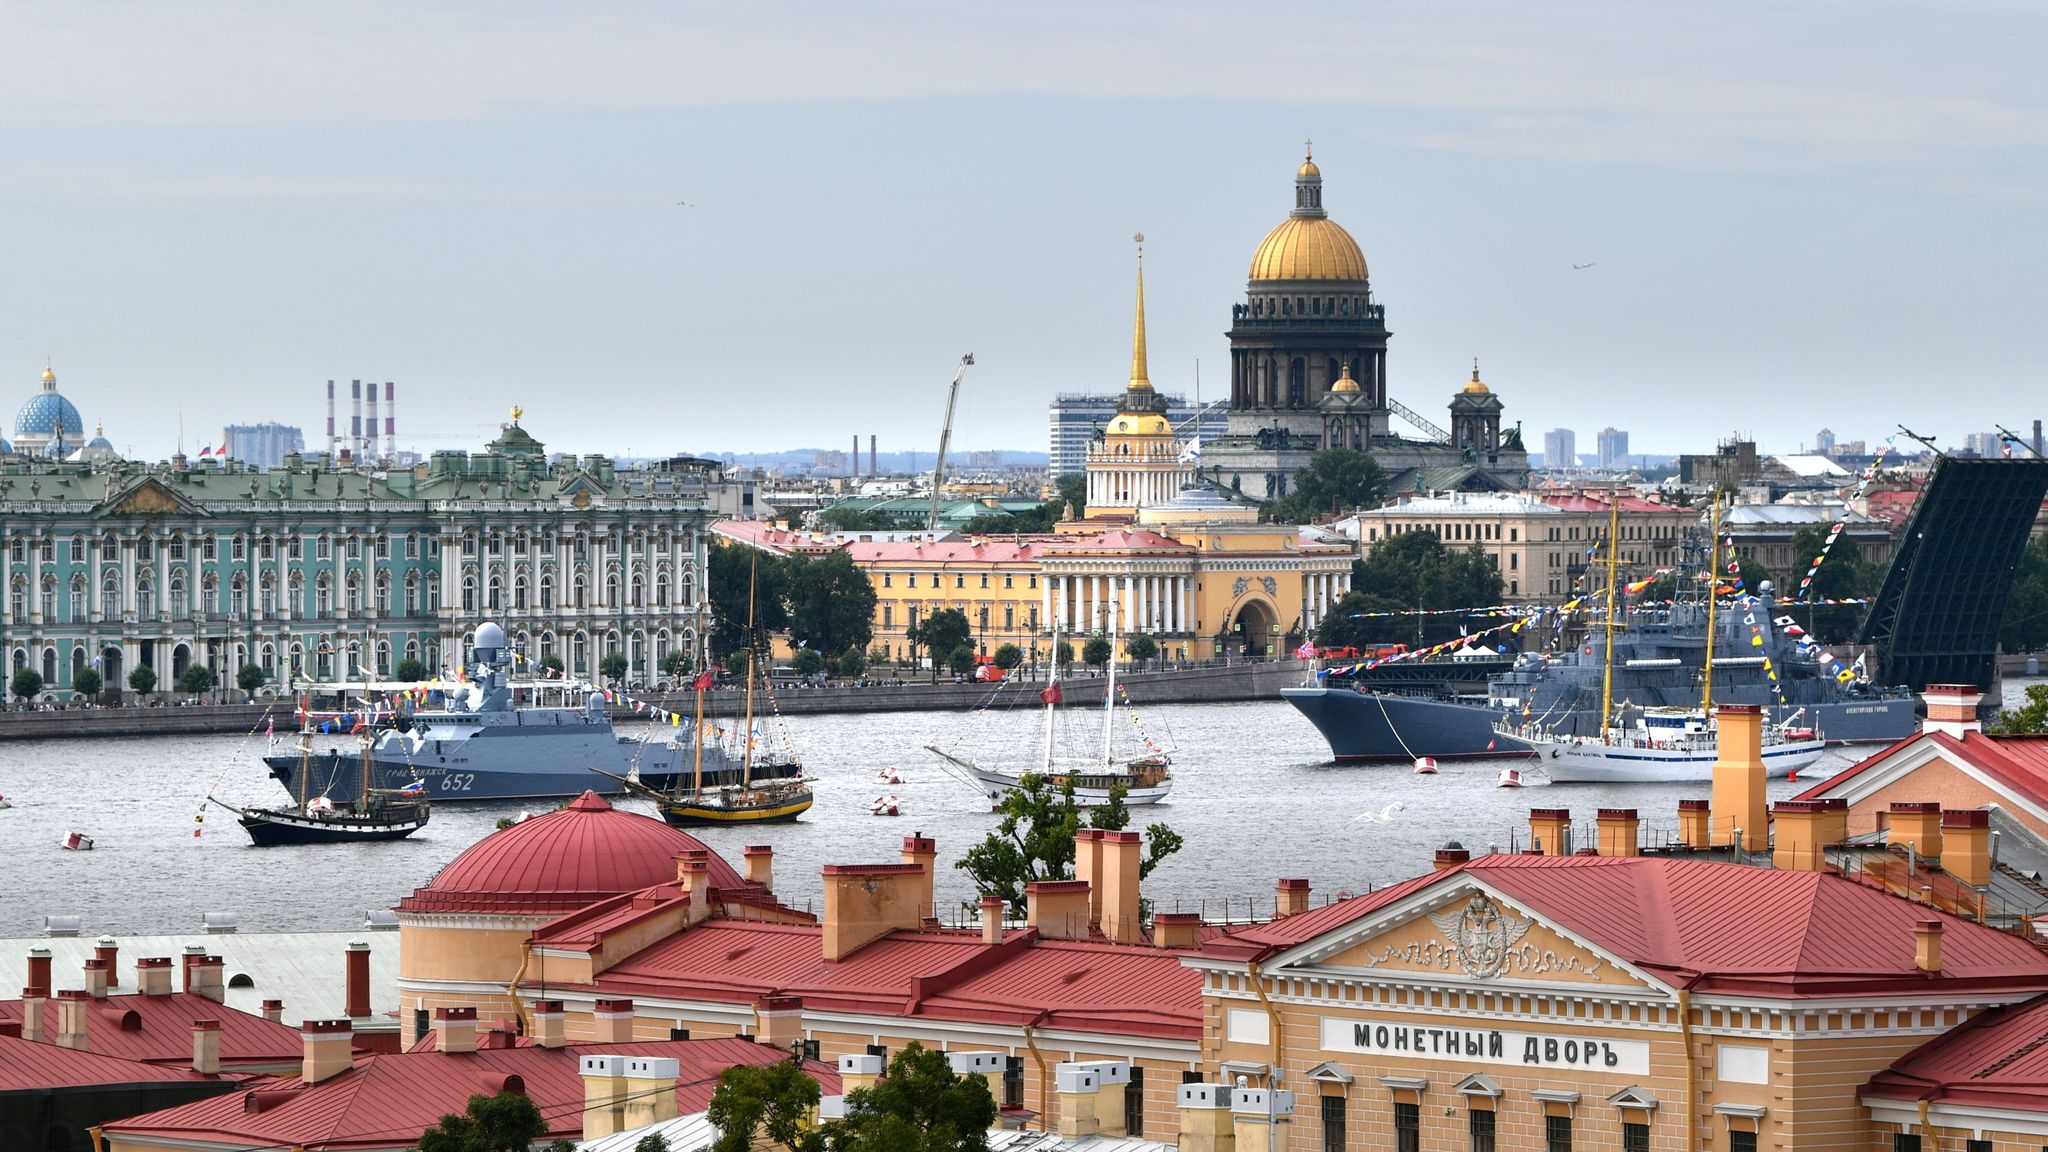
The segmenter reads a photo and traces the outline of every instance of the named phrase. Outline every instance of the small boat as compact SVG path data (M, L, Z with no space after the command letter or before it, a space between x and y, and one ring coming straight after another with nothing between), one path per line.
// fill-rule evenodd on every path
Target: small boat
M1710 782L1719 755L1717 726L1698 710L1650 709L1633 724L1611 726L1604 737L1548 737L1524 728L1520 737L1536 749L1545 772L1554 783ZM1762 758L1769 776L1789 775L1821 758L1826 742L1817 736L1796 740L1777 729L1766 727L1762 733Z
M886 784L901 786L906 782L898 769L893 767L888 767L879 771L876 776L876 782Z
M7 801L4 797L0 797L0 810L8 809L12 807L11 803Z
M870 804L870 811L872 815L881 816L899 816L899 800L895 795L876 797Z
M235 814L256 847L395 840L409 836L427 824L432 814L424 781L416 779L401 789L385 789L372 786L372 733L362 733L362 785L355 799L339 806L327 795L306 796L303 789L312 755L312 726L301 728L302 769L297 775L302 789L293 808L242 808L209 796L209 801Z
M66 850L81 851L88 851L94 848L94 839L90 836L73 830L65 832L59 843L60 847Z
M1439 772L1437 761L1431 757L1419 757L1414 762L1414 773L1418 775L1435 775Z
M1520 770L1513 767L1503 768L1497 779L1496 787L1506 789L1518 789L1523 787L1523 778Z

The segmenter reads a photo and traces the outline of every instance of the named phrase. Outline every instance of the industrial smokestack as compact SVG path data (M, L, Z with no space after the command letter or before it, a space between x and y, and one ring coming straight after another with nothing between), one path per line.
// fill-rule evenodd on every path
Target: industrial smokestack
M850 457L850 470L849 475L857 479L860 475L860 449L858 433L852 435L852 449Z
M871 434L869 439L868 472L871 476L878 474L876 451L876 434Z
M378 426L378 391L376 383L372 381L367 391L367 419L363 433L362 448L358 455L360 459L366 462L375 460L377 456L376 450Z
M327 383L326 397L327 403L326 421L327 445L327 451L330 458L334 456L336 448L335 384L331 378Z
M388 459L396 460L395 424L395 384L388 380L385 384L385 454Z
M2043 424L2042 419L2034 419L2033 424L2032 448L2037 457L2042 457L2044 453Z
M361 383L360 379L352 380L352 411L349 444L351 455L359 458L361 454L363 406Z

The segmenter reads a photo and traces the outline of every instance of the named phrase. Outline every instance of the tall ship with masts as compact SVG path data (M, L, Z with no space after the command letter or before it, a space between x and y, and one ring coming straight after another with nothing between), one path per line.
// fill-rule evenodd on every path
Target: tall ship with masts
M366 731L360 737L362 752L358 759L357 793L354 799L337 803L323 793L311 793L312 730L302 727L298 745L301 762L293 808L239 807L209 796L211 802L235 814L256 847L376 841L403 839L424 827L432 816L424 782L415 780L395 789L374 787L371 757L372 735Z

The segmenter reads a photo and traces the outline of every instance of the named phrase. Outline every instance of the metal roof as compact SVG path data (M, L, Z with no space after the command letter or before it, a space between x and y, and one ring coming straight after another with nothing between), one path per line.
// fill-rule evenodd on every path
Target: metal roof
M346 1016L346 947L357 940L370 944L371 1010L378 1018L394 1016L399 1008L397 988L399 946L396 932L357 932L261 933L239 932L123 936L114 939L119 949L117 992L135 991L135 959L181 956L189 944L222 958L227 1005L243 1013L259 1016L263 999L283 1000L283 1023L295 1027L305 1019L331 1019ZM83 962L94 957L95 939L83 936L0 939L0 989L15 991L28 984L28 950L38 947L50 949L55 989L83 987Z
M141 1063L88 1051L81 1051L0 1035L0 1092L35 1092L55 1088L160 1083L198 1080L203 1078L188 1070ZM190 1057L189 1025L187 1035L187 1061Z
M104 1056L153 1064L190 1065L193 1048L193 1021L212 1018L220 1023L220 1055L223 1066L270 1066L299 1063L304 1045L297 1027L269 1021L261 1016L236 1010L196 994L177 992L165 996L115 995L90 1001L85 1021L88 1050ZM21 1000L0 1001L0 1019L19 1020L22 1016ZM46 1008L45 1025L53 1048L57 1008L53 1000Z
M1987 1012L1917 1048L1871 1079L1859 1096L1993 1108L2016 1108L2039 1113L2048 1103L2041 1090L2048 1077L2048 996Z

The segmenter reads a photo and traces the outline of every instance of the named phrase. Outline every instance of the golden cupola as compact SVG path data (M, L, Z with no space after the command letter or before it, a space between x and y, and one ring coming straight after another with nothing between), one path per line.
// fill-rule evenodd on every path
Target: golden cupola
M1369 279L1368 267L1361 248L1345 229L1328 218L1322 203L1322 178L1310 152L1296 173L1296 205L1291 215L1272 230L1260 244L1250 264L1249 279L1254 282L1286 281L1363 282Z

